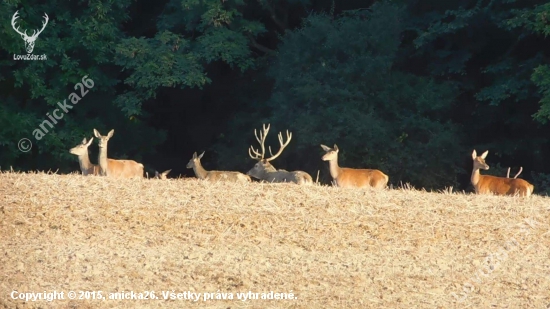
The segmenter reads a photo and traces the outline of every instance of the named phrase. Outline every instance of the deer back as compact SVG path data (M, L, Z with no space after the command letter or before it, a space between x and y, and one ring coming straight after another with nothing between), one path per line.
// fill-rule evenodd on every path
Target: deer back
M113 177L126 178L132 178L136 177L139 178L143 177L144 166L143 165L132 160L123 160L107 159L108 164L107 171L107 176Z
M251 181L249 176L243 174L239 172L227 171L209 171L206 177L207 180L214 181L219 181L240 182L247 182Z
M303 171L294 171L295 175L296 183L299 184L312 185L313 183L313 178L307 173Z
M488 175L480 175L479 183L475 188L477 193L484 194L509 195L513 195L518 194L521 196L530 196L533 192L534 186L528 182L522 179L518 178L517 179L511 178L505 178Z
M300 184L312 184L313 182L312 177L308 173L301 171L294 171L290 172L285 170L278 170L274 171L266 171L265 176L261 180L268 182L277 183L290 182Z
M382 172L378 170L372 169L362 169L340 168L340 173L336 179L335 178L336 182L339 187L357 187L361 188L368 187L381 188L385 188L388 182L389 177Z

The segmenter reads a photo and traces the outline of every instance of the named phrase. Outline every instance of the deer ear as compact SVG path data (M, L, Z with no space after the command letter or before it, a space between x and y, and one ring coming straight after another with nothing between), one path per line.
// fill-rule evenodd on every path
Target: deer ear
M334 144L334 150L338 152L339 150L336 144Z
M485 159L488 154L488 150L484 152L481 156L482 159Z
M86 138L84 138L81 143L82 144L87 144L87 142Z
M474 159L475 160L477 156L476 150L474 149L472 153L472 159Z
M197 154L198 153L194 152L193 157L193 159L196 159L197 158Z
M108 133L108 137L111 138L112 137L114 133L114 129L113 129Z
M88 142L86 145L88 148L90 146L94 138L92 137Z
M95 137L100 138L101 136L99 132L94 128L93 130Z
M323 150L328 152L329 150L330 152L330 148L327 146L322 144L319 146L321 146Z
M200 159L203 157L203 156L205 152L204 150L203 153L197 158Z

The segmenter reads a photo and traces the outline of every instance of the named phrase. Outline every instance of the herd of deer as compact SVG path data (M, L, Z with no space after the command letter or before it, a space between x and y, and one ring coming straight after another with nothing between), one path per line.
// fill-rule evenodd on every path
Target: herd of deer
M251 158L258 161L246 174L232 171L208 171L203 168L200 161L204 154L198 155L195 151L186 168L192 168L197 178L212 181L251 182L251 176L265 182L289 182L308 185L313 184L313 179L309 174L303 171L288 171L281 169L277 169L269 162L279 157L292 138L292 133L287 132L287 139L285 143L281 133L278 134L280 146L279 151L274 155L269 147L270 157L265 159L265 142L270 126L264 124L263 129L259 134L254 130L255 136L260 146L261 151L250 147L249 154ZM99 148L98 165L92 164L89 159L88 148L93 141L93 137L88 141L84 138L82 143L70 149L70 153L78 156L80 167L83 175L95 175L124 178L142 178L144 173L144 165L132 160L115 160L107 157L107 147L109 139L114 135L113 129L104 137L94 128L94 135L99 141ZM489 166L484 162L488 152L487 150L479 157L474 149L472 154L473 164L473 169L471 177L471 182L477 194L516 195L528 197L533 193L534 186L523 179L517 178L522 171L522 167L514 178L509 178L510 168L506 178L487 175L480 175L479 169L489 170ZM343 168L338 165L338 148L335 144L333 148L324 145L320 146L326 152L322 157L322 161L328 161L330 172L336 186L361 188L368 187L379 189L385 188L389 180L388 176L379 170L373 169L361 169ZM170 170L161 173L155 172L155 178L165 179Z

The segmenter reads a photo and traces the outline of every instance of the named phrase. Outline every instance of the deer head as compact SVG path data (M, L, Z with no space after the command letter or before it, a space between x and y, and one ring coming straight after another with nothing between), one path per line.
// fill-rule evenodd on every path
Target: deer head
M200 161L203 156L205 152L204 150L203 153L197 156L197 153L195 152L190 160L186 166L189 170L190 169L196 166L201 166L201 165Z
M17 18L19 18L18 13L18 11L16 11L12 18L12 19L11 23L14 30L19 34L20 34L23 39L25 43L25 47L26 51L30 54L33 50L35 45L35 42L39 34L43 31L47 24L49 19L48 15L45 13L44 19L46 20L42 23L42 29L38 31L37 30L33 30L33 34L29 36L26 32L26 29L24 33L20 31L18 25L16 29L16 25L15 23Z
M93 136L88 142L85 137L80 144L70 149L69 152L72 154L79 156L87 155L88 153L88 148L92 142L93 140Z
M95 128L94 131L94 135L99 139L99 143L98 144L99 148L106 148L109 140L113 135L114 133L114 129L111 130L106 136L102 136Z
M165 171L161 173L160 173L157 171L155 171L155 177L153 178L158 179L167 179L167 174L172 170L170 169Z
M490 165L486 164L485 159L488 154L488 150L479 156L477 156L476 150L473 150L472 157L473 161L474 169L480 169L489 170L489 166Z
M338 156L339 149L336 144L334 144L334 148L331 148L327 146L320 144L321 148L326 152L322 157L322 160L325 161L330 161L337 160Z

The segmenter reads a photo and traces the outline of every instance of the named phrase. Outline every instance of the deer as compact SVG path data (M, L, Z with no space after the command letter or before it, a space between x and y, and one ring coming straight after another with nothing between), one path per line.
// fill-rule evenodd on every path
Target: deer
M480 169L489 170L489 165L485 163L485 159L488 154L488 150L484 152L481 156L477 156L476 150L473 150L472 154L473 164L473 168L471 178L471 182L475 189L476 194L514 195L518 194L523 197L529 197L533 192L534 186L528 182L519 178L506 178L480 174Z
M251 180L249 176L239 172L231 171L214 171L216 170L209 171L205 170L202 165L200 161L203 156L205 152L204 150L198 157L196 151L186 166L188 169L192 168L197 178L202 180L215 181L242 182L250 182Z
M33 34L29 36L26 31L22 33L19 29L18 25L16 29L16 21L19 17L18 15L18 11L16 11L13 16L12 19L11 24L13 29L21 36L25 43L25 48L28 54L31 54L34 48L36 39L38 38L38 35L42 33L42 32L45 28L48 22L49 18L47 14L45 12L43 17L45 20L42 24L42 29L38 31L37 30L33 30Z
M518 172L514 177L515 180L521 173L523 169L521 166ZM510 178L510 172L511 168L509 167L507 171L507 175L506 178Z
M143 178L144 167L143 164L137 162L132 160L123 160L107 159L107 148L109 139L114 135L114 129L109 132L106 136L102 136L95 128L94 130L94 135L98 138L100 151L99 152L98 161L100 168L99 176L104 176L120 178Z
M263 124L263 131L258 135L256 128L254 131L256 139L259 143L261 148L261 152L251 145L249 149L249 156L253 159L259 161L246 174L265 182L277 183L290 182L298 184L313 185L313 178L307 173L303 171L287 171L283 169L278 170L269 162L280 156L283 151L288 145L292 138L292 134L287 130L286 132L288 141L284 142L281 131L278 135L280 146L279 150L274 156L269 146L271 158L264 158L265 152L265 141L270 128L270 124L267 125Z
M154 178L156 179L160 179L164 180L167 179L167 174L172 170L170 169L165 171L161 173L160 173L157 171L155 171L155 175Z
M356 169L339 167L338 162L338 154L339 150L336 144L331 148L321 144L322 149L326 152L322 157L322 161L329 161L330 174L334 181L336 186L341 187L351 187L362 188L371 187L377 189L381 189L385 188L389 180L388 176L379 170L373 169Z
M91 175L98 175L100 170L99 165L93 165L89 159L88 148L91 144L93 140L93 136L88 142L85 137L81 143L74 147L69 150L70 153L78 156L79 165L82 172L82 175L86 176Z

